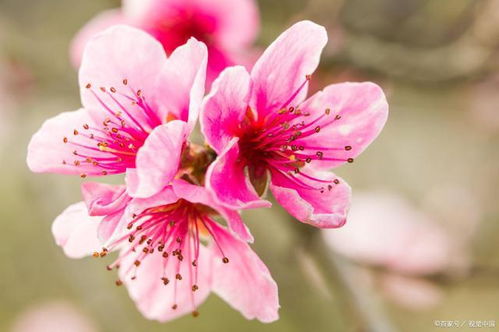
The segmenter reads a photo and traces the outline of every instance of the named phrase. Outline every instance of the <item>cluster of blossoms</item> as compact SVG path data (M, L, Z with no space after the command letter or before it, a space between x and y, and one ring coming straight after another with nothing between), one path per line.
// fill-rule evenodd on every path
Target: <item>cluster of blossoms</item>
M134 24L147 32L128 25L112 26L88 39L81 59L79 79L83 107L76 111L62 113L46 121L29 143L27 161L31 171L80 175L82 178L124 174L125 184L117 186L88 181L82 184L83 201L67 208L55 221L52 228L56 241L68 256L76 258L91 255L102 258L114 251L119 255L107 268L119 270L118 286L124 284L143 315L152 320L167 321L189 312L196 316L198 307L212 290L248 319L270 322L278 318L277 286L268 269L248 244L254 239L240 217L240 210L271 205L264 197L268 186L278 202L300 221L322 228L334 228L344 224L352 192L344 180L326 170L351 161L367 147L380 132L386 120L388 107L382 90L373 83L350 83L331 85L305 100L311 75L318 65L321 52L327 41L326 29L309 21L299 22L282 34L258 59L249 73L243 66L226 67L214 81L210 92L205 96L206 74L221 71L214 67L220 48L214 37L206 44L191 36L182 46L175 45L182 37L166 35L164 26L140 26L138 17ZM213 17L191 8L206 8L207 0L186 1L190 17ZM189 138L199 118L207 146L195 145ZM180 1L169 1L175 5L160 7L164 11L181 10ZM182 34L192 34L191 30L176 22ZM229 40L240 32L223 36ZM128 16L121 14L118 24ZM237 36L247 41L250 36Z

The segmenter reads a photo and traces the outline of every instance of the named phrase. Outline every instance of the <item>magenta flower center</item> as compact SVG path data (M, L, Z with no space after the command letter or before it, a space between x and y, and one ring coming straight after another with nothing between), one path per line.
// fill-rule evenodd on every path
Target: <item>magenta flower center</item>
M132 280L137 279L137 271L146 257L155 253L161 255L164 261L163 266L163 275L158 282L162 282L165 286L172 284L175 289L172 305L173 310L178 308L176 297L179 282L189 283L193 293L199 289L198 282L198 264L200 257L201 238L211 237L222 255L222 263L229 263L229 259L225 256L221 247L216 238L213 226L214 221L211 216L217 214L214 210L202 204L195 204L181 199L174 203L146 209L138 215L134 215L132 220L127 226L127 231L119 238L115 240L100 253L95 252L94 257L104 257L111 250L118 247L122 249L120 257L107 267L108 269L119 268L123 259L132 254L135 260L125 273ZM193 295L191 305L195 307ZM116 285L121 285L122 281L118 280ZM167 271L175 271L168 276ZM188 268L181 268L184 263ZM188 271L186 276L181 271ZM197 314L196 310L193 314Z
M208 14L200 13L194 9L186 8L177 8L174 14L166 18L162 16L155 22L148 25L145 29L158 40L160 41L168 54L172 52L179 46L183 45L189 38L193 37L211 46L212 42L211 37L214 33L216 29L216 19Z
M65 136L62 140L64 144L71 144L74 148L72 155L62 161L63 164L82 168L81 178L88 176L84 170L93 169L91 173L104 175L122 173L128 168L135 168L135 157L138 150L144 143L151 130L162 123L146 101L145 97L140 89L135 90L128 83L128 79L124 79L121 91L114 87L100 87L95 90L90 82L86 85L98 102L105 115L101 123L82 123L80 128L73 128L72 135Z
M306 189L318 190L322 192L332 189L332 184L339 184L339 179L330 181L322 180L307 174L303 168L308 164L323 160L328 161L340 161L352 163L354 158L344 158L344 151L352 151L352 145L340 146L331 146L321 143L320 139L314 139L323 129L334 125L343 118L341 114L334 114L330 108L323 109L322 114L313 116L308 112L302 111L299 106L289 106L288 102L277 112L273 112L262 119L256 119L252 110L248 109L246 117L238 129L239 147L245 163L249 168L250 174L257 177L263 176L267 170L274 174L280 174L297 185ZM297 93L290 98L291 101ZM337 155L341 151L341 156Z

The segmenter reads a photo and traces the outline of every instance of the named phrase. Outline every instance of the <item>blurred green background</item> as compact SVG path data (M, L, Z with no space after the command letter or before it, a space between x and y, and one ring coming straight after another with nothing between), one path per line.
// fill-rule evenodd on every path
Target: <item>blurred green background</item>
M459 254L470 258L465 265L416 278L440 294L432 305L412 306L411 285L402 287L410 293L401 300L387 293L377 280L388 273L383 267L372 268L328 251L314 232L290 219L276 204L273 209L245 212L245 218L256 238L255 249L269 267L279 286L281 308L279 321L268 325L246 320L213 294L200 309L201 316L195 319L187 316L166 324L148 321L141 316L123 288L114 287L115 274L106 271L103 260L73 260L66 258L53 241L50 229L52 220L68 205L79 200L79 179L54 175L37 175L30 173L25 164L26 147L31 136L45 119L62 111L76 109L80 106L76 72L69 63L68 46L75 32L102 9L120 6L119 0L0 0L0 331L21 331L19 323L28 313L56 302L72 308L86 320L90 331L417 331L442 330L434 326L434 320L499 320L499 153L499 1L493 0L302 0L259 0L263 27L258 43L263 48L291 24L301 19L311 19L327 27L330 40L313 83L316 90L331 82L372 80L384 88L390 102L390 115L386 128L373 145L352 164L336 170L353 186L354 193L386 190L404 198L416 209L422 210L444 229L450 240L460 242Z

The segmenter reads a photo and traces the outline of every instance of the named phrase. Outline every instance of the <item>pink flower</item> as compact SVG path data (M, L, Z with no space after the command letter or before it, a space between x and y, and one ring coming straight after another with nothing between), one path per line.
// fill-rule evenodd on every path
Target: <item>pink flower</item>
M197 316L197 308L207 297L212 290L248 319L256 318L263 322L271 322L278 318L278 303L277 286L265 265L244 241L252 239L238 213L215 203L205 189L182 180L174 180L173 184L154 196L146 199L132 198L127 195L124 186L113 186L87 182L82 186L85 202L72 205L57 218L53 225L53 233L57 242L68 256L76 258L91 254L102 257L114 250L119 251L119 256L107 269L119 268L119 278L117 285L125 284L132 298L145 317L161 321L170 320L189 312ZM214 220L217 215L226 219L230 232Z
M83 332L97 332L98 329L94 321L70 302L62 300L53 300L45 302L38 303L27 308L20 313L13 323L9 331L14 332L49 332L60 331Z
M424 213L414 208L404 199L394 194L379 192L357 194L352 203L352 208L349 215L349 223L344 227L338 230L332 231L325 230L323 234L326 242L331 248L345 256L360 262L383 267L401 273L415 275L423 275L432 274L444 271L449 267L453 254L453 248L452 241L438 224L431 218Z
M281 35L263 54L249 73L242 67L227 68L214 83L211 92L204 100L201 118L202 129L208 142L219 155L208 171L206 185L223 205L234 207L250 207L267 206L271 204L259 197L265 190L268 175L271 179L270 189L279 203L300 221L320 227L340 227L345 221L350 199L351 189L341 178L324 170L353 161L379 134L387 119L388 107L383 91L374 83L347 83L330 85L305 101L310 77L318 65L321 52L327 41L327 34L323 27L308 21L304 21L296 24Z
M257 35L259 26L259 15L256 0L123 0L122 9L114 9L102 13L89 22L79 33L73 42L71 53L74 65L78 66L86 43L94 34L112 25L119 24L127 24L143 30L149 33L161 42L168 55L179 46L185 43L191 36L207 44L209 52L208 78L211 82L225 67L238 63L252 61L246 54L251 53L249 47Z
M68 174L78 174L82 177L126 173L129 193L138 197L148 197L160 191L177 174L177 169L169 166L179 164L182 144L197 120L198 110L204 91L207 51L204 44L193 39L177 49L167 58L161 45L146 33L131 27L118 26L109 29L93 38L87 45L79 73L79 79L83 108L76 111L62 113L46 121L31 140L28 149L27 163L32 171ZM161 158L156 154L161 150Z

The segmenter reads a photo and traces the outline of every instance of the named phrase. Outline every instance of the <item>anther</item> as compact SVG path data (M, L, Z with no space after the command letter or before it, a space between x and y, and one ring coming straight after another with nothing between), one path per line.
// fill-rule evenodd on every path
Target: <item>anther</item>
M106 268L109 272L110 271L112 270L112 267L109 265L107 265Z
M142 96L142 90L138 90L137 92L137 96L140 97Z
M64 143L68 143L68 138L66 137L64 137L63 140Z
M181 274L177 273L175 277L176 277L177 280L182 280L182 278Z
M349 151L353 148L350 146L345 146L345 150L348 151Z
M349 163L353 163L354 159L352 158L348 158L347 161Z
M89 82L86 86L87 89L90 89L91 88L91 84Z
M328 185L328 190L331 191L333 187L331 186L333 185Z
M229 263L229 259L227 257L223 257L222 262L225 264Z
M106 92L106 88L104 87L100 87L100 89L102 92Z
M192 285L192 291L194 292L199 289L197 285Z
M99 256L99 253L95 251L96 252L93 252L92 256L96 258L100 257Z
M193 311L192 314L193 317L195 318L199 316L199 312L197 311Z
M80 175L81 178L85 178L88 176L84 173Z
M172 305L172 309L175 310L178 308L177 304L173 304L175 305Z
M316 133L319 133L321 128L320 126L316 126L314 130Z
M73 132L74 135L78 135L80 133L75 129Z
M123 79L123 81L122 81L124 85L127 85L128 84L128 80L127 79Z
M309 163L313 160L309 157L307 158L306 159L306 163Z
M192 264L195 268L197 266L197 262L198 261L194 260L193 259Z
M88 124L84 124L83 127L86 131L87 130L89 129L89 125Z
M323 152L319 151L317 153L316 151L316 156L320 159L324 158L323 157Z
M328 108L325 110L325 114L328 115L331 113L331 110L332 109Z
M337 120L341 119L341 115L336 115L335 118Z
M134 265L138 267L141 263L139 260L135 260Z
M114 93L116 92L116 89L113 87L111 87L110 90L113 94Z
M120 280L116 280L115 282L116 286L120 286L124 283Z
M165 258L169 257L168 256L168 253L167 252L163 252L162 256Z
M338 184L341 182L337 179L335 179L334 178L333 183L337 185Z
M161 278L161 280L162 280L164 285L168 285L169 283L169 279L165 277Z

